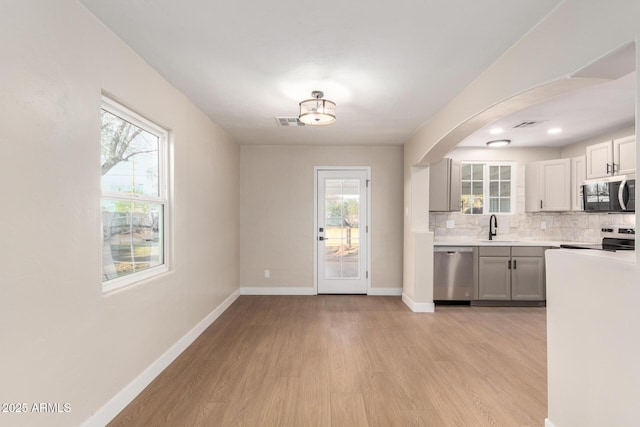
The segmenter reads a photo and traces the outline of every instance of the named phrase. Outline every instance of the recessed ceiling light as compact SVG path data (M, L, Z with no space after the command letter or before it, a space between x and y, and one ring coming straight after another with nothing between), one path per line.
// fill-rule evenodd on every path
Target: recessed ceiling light
M549 129L548 129L547 133L552 135L554 134L558 134L562 132L562 129L560 128L551 128Z
M488 141L486 144L487 146L492 147L500 147L505 146L510 144L511 140L507 139L499 139L501 140L496 140Z
M496 127L489 130L490 134L494 135L501 134L505 131L504 130L503 128Z

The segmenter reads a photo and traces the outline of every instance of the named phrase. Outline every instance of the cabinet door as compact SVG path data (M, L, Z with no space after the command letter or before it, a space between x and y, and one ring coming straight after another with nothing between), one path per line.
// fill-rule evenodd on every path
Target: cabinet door
M602 143L591 145L586 147L587 175L587 179L599 178L611 175L611 166L613 162L613 158L612 141L607 141Z
M545 301L545 290L544 257L514 257L512 260L511 281L512 300Z
M478 273L479 275L478 287L480 300L511 300L511 279L510 275L511 271L507 268L511 257L479 257Z
M634 135L629 137L621 138L613 141L613 161L615 165L615 174L635 174L636 168L636 139Z
M430 166L429 175L429 210L435 212L447 212L452 210L453 203L451 199L452 183L452 167L454 162L448 158L443 158L442 160ZM456 167L457 179L455 182L458 202L459 206L460 194L460 166L458 162ZM459 207L454 209L459 211Z
M572 203L571 210L576 211L584 211L584 203L582 193L582 187L583 182L586 178L586 156L580 156L571 159L571 172L572 180L571 189L572 193L571 197Z
M542 211L567 211L571 210L571 159L558 159L538 162L539 172L539 191L542 201Z
M452 159L450 170L450 191L449 210L455 212L460 212L461 208L461 162Z

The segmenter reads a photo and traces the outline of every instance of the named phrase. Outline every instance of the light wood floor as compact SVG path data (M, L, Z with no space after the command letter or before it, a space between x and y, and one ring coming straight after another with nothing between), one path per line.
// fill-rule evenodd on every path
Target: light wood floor
M438 306L436 314L413 314L398 297L354 296L242 296L112 422L111 426L498 426L543 426L546 415L546 308L491 308Z

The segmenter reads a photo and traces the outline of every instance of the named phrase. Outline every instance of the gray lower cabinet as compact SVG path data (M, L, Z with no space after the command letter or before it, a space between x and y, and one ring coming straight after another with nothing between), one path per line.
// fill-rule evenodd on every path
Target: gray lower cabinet
M479 256L479 299L484 300L511 300L511 271L507 268L510 256L504 257Z
M477 298L481 300L504 301L545 301L545 288L544 247L538 247L480 246L478 250L478 287Z

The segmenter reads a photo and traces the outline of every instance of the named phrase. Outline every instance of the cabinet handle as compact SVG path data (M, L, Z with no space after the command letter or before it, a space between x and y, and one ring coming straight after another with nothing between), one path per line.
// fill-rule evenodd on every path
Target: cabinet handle
M617 165L614 163L612 163L612 175L615 175L616 173L616 166L618 166L617 170L619 171L619 165Z
M508 263L508 269L511 270L511 260L509 260Z
M513 260L513 269L515 270L517 267L517 260Z
M610 174L610 164L608 163L607 162L606 167L607 167L606 172L608 174Z
M540 200L540 209L544 208L543 207L543 202L544 201Z

